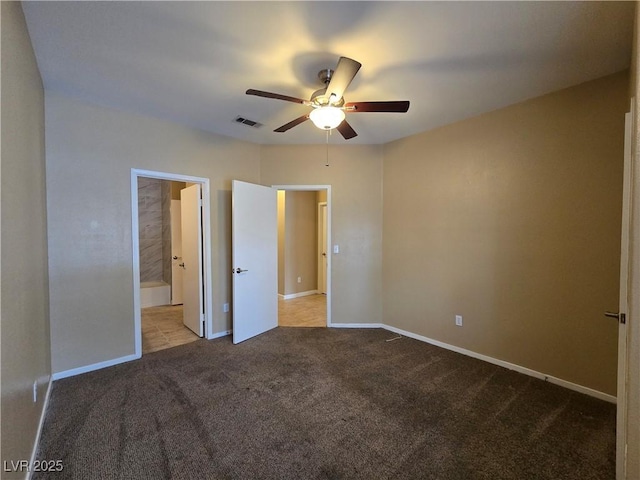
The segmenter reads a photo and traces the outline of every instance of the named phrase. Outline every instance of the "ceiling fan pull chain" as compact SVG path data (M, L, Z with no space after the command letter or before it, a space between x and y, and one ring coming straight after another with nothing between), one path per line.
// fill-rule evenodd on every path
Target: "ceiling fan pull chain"
M326 161L325 166L328 167L329 167L329 137L331 130L326 130Z

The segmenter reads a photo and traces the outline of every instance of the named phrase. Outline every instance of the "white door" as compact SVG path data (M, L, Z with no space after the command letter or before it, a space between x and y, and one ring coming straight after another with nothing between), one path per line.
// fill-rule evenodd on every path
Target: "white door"
M181 212L181 204L180 200L171 200L170 212L171 222L171 245L172 267L171 290L171 305L183 304L183 267L180 265L183 263L182 256Z
M203 306L203 280L202 249L202 215L200 185L196 184L181 190L181 222L182 244L183 288L183 324L199 336L203 336L204 313Z
M327 244L327 205L324 201L318 204L318 292L326 295L327 291L327 257L328 253Z
M626 478L627 434L627 419L628 415L627 396L628 373L627 368L627 325L625 318L628 311L627 299L628 293L629 247L631 183L631 146L633 100L632 102L632 112L626 114L625 121L624 165L623 188L623 204L621 242L620 287L618 323L618 363L617 396L616 453L616 479L621 480Z
M234 180L232 184L232 226L233 344L238 343L277 327L278 304L277 297L277 191L271 188Z

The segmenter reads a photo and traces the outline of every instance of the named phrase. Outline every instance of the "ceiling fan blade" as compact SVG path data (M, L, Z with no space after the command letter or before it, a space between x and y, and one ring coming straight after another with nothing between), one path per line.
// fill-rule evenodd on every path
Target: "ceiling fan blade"
M345 57L340 57L338 64L331 78L325 94L328 97L335 95L334 101L337 101L341 99L345 91L350 84L360 68L361 64L355 60Z
M410 101L374 101L372 102L350 102L345 104L344 107L349 113L368 112L381 112L404 113L408 111L410 105Z
M351 126L346 120L343 120L336 128L346 141L347 140L348 140L358 135L355 131Z
M301 116L290 122L274 130L274 132L278 132L280 133L285 132L290 129L304 122L309 119L309 115L307 114L302 116Z
M306 104L310 102L294 97L279 94L275 93L257 90L252 89L248 89L246 92L247 95L253 95L266 98L270 98L282 100L302 104Z

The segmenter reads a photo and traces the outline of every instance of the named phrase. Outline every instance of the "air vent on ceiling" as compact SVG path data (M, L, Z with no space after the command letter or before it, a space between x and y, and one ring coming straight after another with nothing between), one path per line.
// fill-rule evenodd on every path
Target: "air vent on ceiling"
M262 124L258 122L238 116L235 120L238 124L239 123L255 128L259 128L263 125Z

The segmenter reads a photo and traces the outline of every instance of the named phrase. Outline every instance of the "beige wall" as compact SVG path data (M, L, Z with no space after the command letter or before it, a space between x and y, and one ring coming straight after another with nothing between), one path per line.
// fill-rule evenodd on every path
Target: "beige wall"
M603 317L603 311L617 308L618 299L624 114L627 101L628 72L623 72L386 145L384 164L383 318L387 324L614 395L616 391L617 324ZM455 327L454 315L463 315L464 327Z
M288 295L317 290L317 191L285 191L285 225L284 256L284 295ZM301 283L296 282L300 276Z
M640 214L640 148L640 102L638 96L640 89L640 79L638 69L638 65L640 61L640 36L638 30L640 26L640 10L636 1L636 14L633 49L631 83L631 94L634 98L635 120L635 136L632 140L632 162L634 184L633 189L631 225L630 258L631 263L630 276L629 314L628 331L629 358L628 411L628 455L627 476L629 480L640 478Z
M184 182L171 181L170 183L171 191L171 199L174 200L180 200L181 198L180 193L182 189L186 188L186 183Z
M30 459L51 371L50 363L46 223L44 119L44 94L41 80L26 27L20 2L0 2L1 15L1 90L2 116L1 201L2 205L1 226L1 316L2 320L1 353L1 437L2 462ZM34 381L38 381L38 401L33 403L32 390ZM24 473L16 474L3 472L2 478L24 478Z
M261 146L261 183L267 185L281 184L300 185L331 185L332 219L332 243L340 245L340 253L332 256L332 323L380 323L382 319L381 289L382 245L382 146L330 146L330 167L325 166L326 150L324 145L309 146Z
M79 102L58 94L47 92L46 99L47 192L49 213L49 230L52 361L54 373L134 354L130 170L136 168L210 178L211 184L211 222L214 317L214 333L230 329L230 315L222 312L222 304L230 301L230 243L231 179L237 179L256 183L259 179L259 147L249 144L147 117Z

